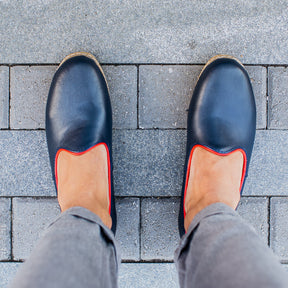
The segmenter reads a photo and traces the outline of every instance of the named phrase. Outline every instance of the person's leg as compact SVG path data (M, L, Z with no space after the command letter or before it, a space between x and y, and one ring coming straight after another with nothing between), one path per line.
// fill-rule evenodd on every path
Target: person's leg
M179 246L175 253L175 261L178 271L181 288L240 287L288 287L288 280L287 275L280 263L269 248L259 238L252 227L245 223L235 211L240 199L244 181L248 168L254 140L256 121L256 115L254 98L248 75L241 64L234 59L216 56L216 60L209 61L199 79L192 97L188 115L187 152L179 218L179 233L183 236Z
M81 207L75 207L69 209L62 213L58 219L50 225L32 252L29 258L20 268L15 278L9 287L11 288L30 287L28 288L39 287L43 288L57 287L62 288L67 287L72 288L87 287L96 288L109 287L113 288L118 287L117 282L118 267L119 263L114 236L110 229L108 229L97 215L86 209Z
M175 261L179 276L180 288L204 288L219 287L223 288L261 287L273 288L280 287L288 287L288 282L287 273L271 250L256 234L253 228L242 220L242 219L232 208L225 204L221 203L216 203L208 206L199 212L194 218L186 234L182 239L180 244L175 254Z
M185 204L186 210L185 225L187 232L181 241L180 245L175 254L175 260L178 270L181 287L190 287L201 288L214 286L221 287L287 287L288 281L286 273L277 259L269 249L256 234L253 228L244 222L240 216L234 211L239 201L239 184L243 161L241 153L235 152L228 156L218 156L201 148L196 148L192 160Z
M112 113L107 84L101 68L96 60L92 55L85 53L76 53L64 59L54 76L47 101L46 118L46 134L53 176L62 213L58 219L50 226L33 251L29 259L24 263L11 286L12 287L60 287L99 287L117 287L118 258L114 235L116 228L116 217L113 186L111 150L112 144Z
M268 247L256 234L253 228L244 222L240 216L234 211L240 199L239 190L240 177L243 164L242 154L235 152L228 156L218 156L201 148L196 148L191 164L185 206L187 212L184 222L187 233L183 237L175 255L175 262L178 270L181 287L190 288L227 287L287 287L288 281L287 275L280 263Z

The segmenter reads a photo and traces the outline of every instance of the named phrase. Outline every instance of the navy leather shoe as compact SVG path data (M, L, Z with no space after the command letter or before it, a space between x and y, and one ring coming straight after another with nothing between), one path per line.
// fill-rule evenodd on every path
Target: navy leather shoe
M200 75L191 100L189 108L187 126L187 143L183 185L182 189L179 219L179 230L180 236L185 235L184 220L186 213L184 206L186 193L188 182L191 161L195 148L200 146L205 149L217 155L227 155L237 150L242 152L244 160L241 182L239 192L242 193L245 180L247 174L255 137L256 125L256 109L254 96L249 76L242 64L236 59L230 56L223 56L219 55L212 58L205 66Z
M112 220L112 226L111 230L115 233L116 229L116 215L113 186L112 163L112 112L107 82L100 66L95 57L88 53L80 52L69 55L63 60L55 74L51 84L46 107L46 134L49 153L53 177L57 191L57 159L60 151L64 150L74 154L83 154L98 145L103 144L106 148L108 157L109 191L110 205L109 209Z

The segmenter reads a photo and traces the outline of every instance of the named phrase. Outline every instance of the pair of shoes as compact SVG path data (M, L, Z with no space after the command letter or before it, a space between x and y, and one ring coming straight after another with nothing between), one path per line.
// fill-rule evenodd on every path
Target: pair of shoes
M223 56L219 55L211 59L205 66L200 75L191 100L189 108L187 127L187 143L184 176L179 217L179 230L180 236L185 234L184 224L185 212L184 206L191 161L195 148L200 146L209 151L218 155L227 155L237 150L242 152L244 160L240 190L242 192L251 156L254 141L256 126L256 111L254 97L249 77L242 64L236 59L230 56ZM57 190L57 159L60 152L64 150L74 154L83 154L98 145L104 144L107 150L109 175L109 197L110 205L109 210L112 220L112 230L115 234L116 228L116 215L113 185L112 164L112 112L107 83L103 71L94 56L88 53L75 53L66 57L60 65L53 78L47 102L46 115L46 131L48 147L54 182Z

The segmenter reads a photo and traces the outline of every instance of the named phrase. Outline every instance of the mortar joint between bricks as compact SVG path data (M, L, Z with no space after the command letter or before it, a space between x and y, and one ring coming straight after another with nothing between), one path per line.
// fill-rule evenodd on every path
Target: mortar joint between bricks
M141 233L142 225L142 216L141 218L142 212L141 213L142 209L142 200L143 199L139 198L139 229L138 227L139 231L138 230L139 234L139 258L141 262L141 249L142 251L141 247L142 237Z
M271 216L271 196L269 196L268 199L268 208L267 206L268 210L267 216L268 232L268 237L267 241L269 248L270 246L270 235L271 231L270 233L271 226L270 222Z
M8 81L9 85L8 83L9 86L8 99L8 130L12 129L11 128L11 67L9 64L9 74L8 79L9 77Z
M139 120L139 97L140 89L139 74L140 68L139 70L140 65L136 65L137 71L137 96L136 94L137 100L137 108L136 106L137 112L137 128L138 130L140 125Z
M269 116L269 90L268 92L269 86L269 69L270 68L266 67L266 130L268 130Z
M13 262L14 259L13 250L13 198L11 198L10 203L10 258Z

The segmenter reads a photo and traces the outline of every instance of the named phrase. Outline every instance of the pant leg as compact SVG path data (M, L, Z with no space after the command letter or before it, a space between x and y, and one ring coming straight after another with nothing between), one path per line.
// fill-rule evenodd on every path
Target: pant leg
M204 209L196 215L191 224L188 231L181 240L180 244L175 253L175 261L179 276L180 286L183 288L194 288L219 287L223 288L262 287L272 288L281 287L288 287L288 274L284 269L272 251L256 234L253 228L244 222L240 216L233 209L226 205L221 203L217 203L209 206Z
M117 279L119 260L115 241L113 233L103 224L99 217L85 208L77 207L73 207L60 215L48 228L43 236L39 241L28 260L22 266L19 270L14 280L11 284L10 288L20 288L24 287L35 288L67 287L72 288L86 287L113 288L118 287Z

